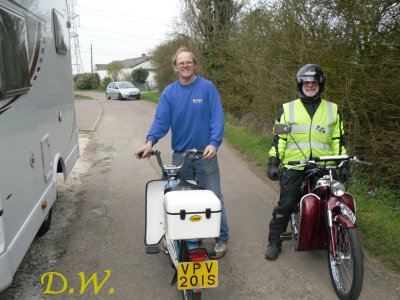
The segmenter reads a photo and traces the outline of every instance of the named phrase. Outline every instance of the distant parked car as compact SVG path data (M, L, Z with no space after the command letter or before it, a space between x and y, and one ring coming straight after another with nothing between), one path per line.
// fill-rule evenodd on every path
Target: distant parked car
M120 100L127 99L140 99L141 93L139 89L135 87L132 83L128 82L110 82L107 87L106 90L106 98L108 99L115 98Z

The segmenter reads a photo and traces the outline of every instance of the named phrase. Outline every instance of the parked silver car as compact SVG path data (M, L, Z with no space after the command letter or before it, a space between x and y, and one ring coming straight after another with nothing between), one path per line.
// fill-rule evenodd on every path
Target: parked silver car
M128 82L110 82L107 87L106 90L106 98L108 99L115 98L120 100L127 99L140 99L141 93L139 89L135 87L132 83Z

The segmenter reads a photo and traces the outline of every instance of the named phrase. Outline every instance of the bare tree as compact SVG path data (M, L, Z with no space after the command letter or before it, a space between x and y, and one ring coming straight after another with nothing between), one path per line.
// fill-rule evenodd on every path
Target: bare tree
M215 74L222 69L229 59L226 49L226 43L229 38L235 24L235 18L243 5L237 1L231 0L183 0L184 5L183 14L183 19L186 23L187 33L189 33L192 40L197 43L196 51L202 57L204 70L211 76L213 80L218 82L222 79Z
M107 75L112 78L113 81L118 81L119 78L121 74L122 68L123 70L123 65L122 65L118 63L111 63L107 65Z

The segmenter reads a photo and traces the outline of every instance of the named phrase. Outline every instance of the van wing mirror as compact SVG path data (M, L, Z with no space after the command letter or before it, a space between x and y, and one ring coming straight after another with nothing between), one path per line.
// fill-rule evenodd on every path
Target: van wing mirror
M287 134L291 132L291 127L290 125L277 123L274 127L274 134L278 135Z

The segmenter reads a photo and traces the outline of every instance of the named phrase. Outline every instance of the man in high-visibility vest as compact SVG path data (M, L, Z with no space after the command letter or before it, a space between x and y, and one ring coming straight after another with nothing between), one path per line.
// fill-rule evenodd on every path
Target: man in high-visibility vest
M269 153L267 172L269 178L274 181L280 180L280 199L273 212L269 227L268 244L266 254L266 259L271 260L277 259L281 250L282 242L280 236L286 229L292 212L301 197L301 187L304 171L300 168L288 169L288 162L306 159L317 156L346 154L346 150L343 144L343 128L342 119L338 111L338 106L321 98L321 93L324 89L325 79L323 71L317 64L305 64L297 73L296 80L300 94L300 98L284 104L278 112L276 123L287 124L291 126L291 134L274 135L271 149ZM348 180L348 173L344 168L340 175L343 180Z

